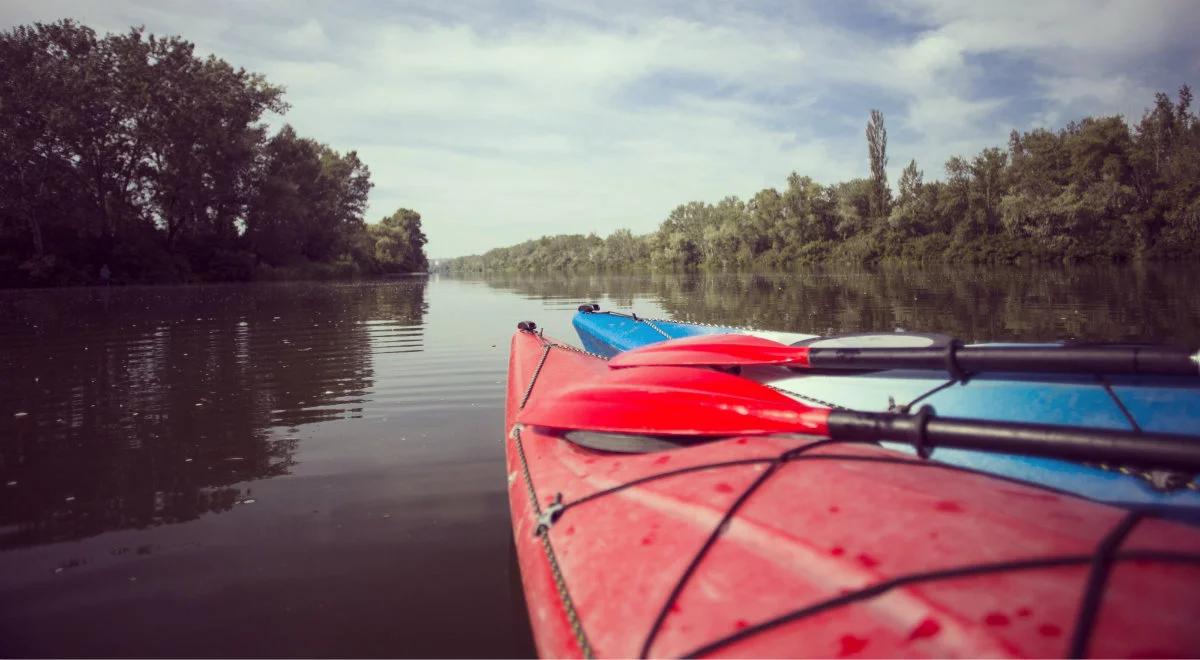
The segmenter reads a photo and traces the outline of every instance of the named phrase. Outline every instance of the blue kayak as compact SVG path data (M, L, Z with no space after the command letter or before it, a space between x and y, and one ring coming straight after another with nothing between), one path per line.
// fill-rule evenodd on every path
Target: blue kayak
M744 367L740 373L808 404L876 412L929 403L939 415L976 419L1068 425L1193 435L1200 441L1200 376L1107 376L997 372L977 374L960 381L943 371L888 370L864 372L799 372L782 367ZM1149 508L1166 515L1200 521L1200 478L1194 475L1075 463L1067 461L940 448L931 455L936 460L1046 486L1092 499L1134 508ZM746 333L789 344L850 347L919 345L931 336L905 333L857 335L827 338L803 334L755 330L640 317L636 315L592 310L585 304L572 321L586 350L609 357L633 348L670 339L709 334ZM912 453L911 447L884 443L891 448Z

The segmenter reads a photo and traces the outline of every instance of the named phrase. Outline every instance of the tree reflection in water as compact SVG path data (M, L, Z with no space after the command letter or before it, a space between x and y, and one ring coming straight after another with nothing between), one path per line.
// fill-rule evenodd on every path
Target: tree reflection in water
M426 308L424 277L376 285L314 286L308 284L12 291L0 295L0 509L0 549L82 538L108 531L176 523L227 510L250 497L248 482L286 474L294 466L298 426L361 415L363 401L373 384L371 321L382 318L403 329L401 341L409 350L421 350L421 326Z

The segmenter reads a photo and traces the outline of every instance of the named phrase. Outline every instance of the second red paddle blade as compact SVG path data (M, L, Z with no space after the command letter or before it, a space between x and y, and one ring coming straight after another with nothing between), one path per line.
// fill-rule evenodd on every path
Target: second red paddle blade
M736 334L722 334L680 338L647 345L617 355L608 362L613 368L660 366L733 366L774 364L796 366L808 366L808 347L795 347L755 336Z

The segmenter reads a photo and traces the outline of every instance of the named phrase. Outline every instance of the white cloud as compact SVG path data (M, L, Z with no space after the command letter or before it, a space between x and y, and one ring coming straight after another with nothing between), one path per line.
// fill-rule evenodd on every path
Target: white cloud
M895 5L891 8L904 12L910 19L936 25L935 32L969 46L973 51L1003 51L1056 52L1074 55L1069 59L1086 58L1115 62L1159 48L1166 44L1190 38L1200 24L1200 12L1192 0L1159 0L1152 2L1129 0L1068 1L1044 0L1034 3L967 3L944 0L929 0Z
M329 47L330 43L322 25L318 20L311 18L298 25L291 26L284 30L279 39L280 44L294 51L302 51L321 50Z

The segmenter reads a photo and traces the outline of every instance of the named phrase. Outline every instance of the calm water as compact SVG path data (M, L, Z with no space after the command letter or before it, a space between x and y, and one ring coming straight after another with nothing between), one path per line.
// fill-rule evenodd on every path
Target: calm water
M569 316L582 301L659 316L821 333L904 329L949 332L965 339L1074 339L1200 343L1200 269L1178 267L1045 270L835 270L783 276L728 275L518 276L475 281L433 276L366 284L283 284L16 291L0 292L0 655L227 656L507 656L533 653L511 551L501 441L507 341L517 320L533 319L559 338L574 340Z

